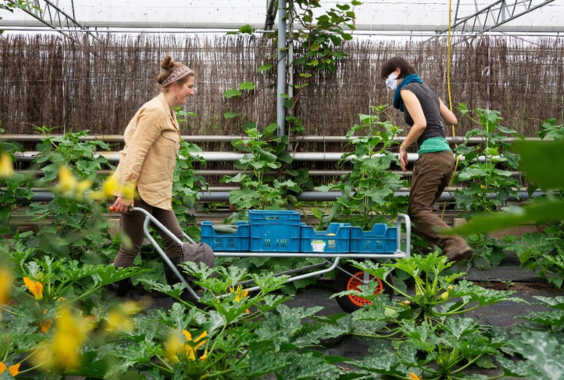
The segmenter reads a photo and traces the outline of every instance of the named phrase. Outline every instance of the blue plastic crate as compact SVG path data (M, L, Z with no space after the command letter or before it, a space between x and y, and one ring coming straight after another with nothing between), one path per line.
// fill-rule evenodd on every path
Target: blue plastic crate
M250 225L246 222L237 222L238 227L235 233L217 233L214 229L211 221L201 221L201 242L207 243L215 251L248 251L250 244Z
M350 235L351 225L348 223L330 223L326 231L315 231L313 227L302 223L300 227L301 228L300 249L301 252L337 253L349 252L350 242ZM323 252L315 251L312 246L312 241L323 241L325 244Z
M359 227L351 227L350 244L350 252L373 253L394 253L397 249L397 227L390 227L385 224L374 224L372 231L364 231Z
M250 251L257 252L299 252L300 228L300 213L293 211L250 210L248 214L250 227Z

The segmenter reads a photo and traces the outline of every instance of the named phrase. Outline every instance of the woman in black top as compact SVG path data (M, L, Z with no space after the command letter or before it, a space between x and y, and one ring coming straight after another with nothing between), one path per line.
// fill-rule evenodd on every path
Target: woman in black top
M414 167L410 190L408 213L419 234L423 235L428 241L440 247L449 260L458 261L468 257L472 254L471 249L462 237L454 235L442 235L435 231L449 228L431 208L438 199L449 182L453 172L455 164L453 154L445 137L443 122L453 125L457 125L457 118L445 105L434 91L422 82L412 65L402 57L394 57L385 62L381 71L381 77L386 80L386 85L395 92L393 106L403 112L405 121L411 127L406 138L400 147L399 157L402 170L405 172L408 161L406 148L417 142L419 157Z

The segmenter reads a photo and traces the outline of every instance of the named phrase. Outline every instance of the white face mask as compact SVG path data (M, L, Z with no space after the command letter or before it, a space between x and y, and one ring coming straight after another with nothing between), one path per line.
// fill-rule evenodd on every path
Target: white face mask
M386 85L393 91L395 91L397 87L397 76L395 73L391 73L386 80Z

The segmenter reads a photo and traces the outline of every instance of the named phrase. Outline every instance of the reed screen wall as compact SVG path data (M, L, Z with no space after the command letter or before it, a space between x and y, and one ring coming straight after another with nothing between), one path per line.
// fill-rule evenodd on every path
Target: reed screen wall
M197 114L181 123L182 133L188 135L239 135L243 121L256 121L261 127L276 121L275 70L257 74L257 68L268 62L275 64L275 50L271 40L264 38L232 36L110 36L95 40L84 39L81 45L61 36L36 35L10 36L0 39L0 119L6 133L27 134L34 133L34 126L60 127L52 133L87 129L92 134L121 134L136 110L160 91L156 85L160 59L167 53L197 72L197 94L184 108ZM535 136L543 119L551 118L564 119L564 45L561 39L536 40L531 43L512 37L485 37L454 41L451 71L451 89L453 105L464 102L471 108L481 107L499 110L504 118L504 126L516 129L527 136ZM343 49L350 57L341 60L336 74L321 74L304 90L294 112L306 126L305 135L343 136L357 122L359 113L370 113L370 105L391 104L392 95L379 76L380 65L393 55L402 55L413 63L424 82L434 88L448 106L447 80L447 47L444 40L419 43L378 42L366 39L358 39L347 43ZM247 81L255 82L256 89L242 97L229 99L223 97L223 92ZM456 134L461 135L474 127L470 121L461 118ZM402 114L390 108L388 117L403 128ZM240 118L226 120L223 116L228 111L242 113ZM298 83L301 79L296 69L295 77Z

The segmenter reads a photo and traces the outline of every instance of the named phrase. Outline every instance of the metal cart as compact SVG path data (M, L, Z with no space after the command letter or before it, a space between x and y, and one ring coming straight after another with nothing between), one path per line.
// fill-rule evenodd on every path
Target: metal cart
M298 257L323 259L323 263L315 264L277 273L274 276L287 275L291 276L286 282L290 282L322 275L337 269L335 277L335 288L337 292L356 289L359 285L366 284L371 281L378 281L377 292L384 292L392 296L392 290L385 287L383 282L349 264L339 265L341 259L370 259L387 260L405 258L410 256L411 225L409 216L402 214L398 214L397 225L397 248L394 252L378 253L361 253L355 252L333 253L320 252L314 253L288 252L238 252L232 251L224 252L218 251L213 253L215 257ZM143 227L145 237L150 241L164 261L181 281L187 284L187 290L196 301L200 298L182 274L166 255L163 250L149 233L149 226L152 222L155 227L160 229L178 244L184 244L156 219L144 209L134 207L131 212L139 212L145 215L145 221ZM344 311L351 312L363 306L368 300L353 295L337 297L338 303ZM401 250L402 235L401 231L402 221L405 226L405 251ZM243 289L250 291L260 290L258 286L251 286ZM187 234L183 233L185 239L191 243L195 243ZM252 280L241 283L242 287L252 283ZM303 274L292 276L299 273Z

